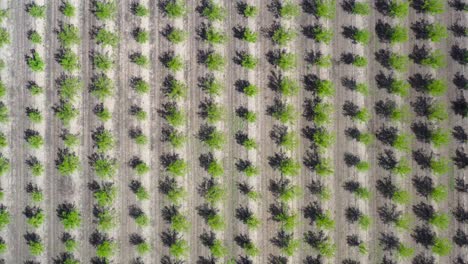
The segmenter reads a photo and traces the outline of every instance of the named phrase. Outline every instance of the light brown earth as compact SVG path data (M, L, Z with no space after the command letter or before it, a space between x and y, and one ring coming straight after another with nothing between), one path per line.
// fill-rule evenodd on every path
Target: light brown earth
M183 206L193 227L184 237L191 244L187 263L196 263L199 256L209 257L209 250L200 243L199 236L209 228L194 209L205 201L196 190L206 173L199 165L198 157L209 150L196 137L199 128L205 121L198 116L198 104L206 96L197 85L197 79L207 73L206 67L197 63L197 51L210 48L208 44L197 38L196 29L204 20L195 10L200 1L187 1L187 16L182 20L184 29L189 32L189 38L183 48L171 44L159 33L168 24L180 23L163 16L154 1L149 0L151 13L147 23L152 35L150 43L142 46L136 43L130 33L142 21L129 13L131 0L120 0L116 21L106 21L107 25L113 24L122 42L113 52L117 66L113 75L116 86L115 97L105 104L114 104L113 119L107 125L112 128L118 143L113 154L120 161L119 175L114 179L119 191L116 207L119 223L116 230L110 233L119 245L119 251L114 259L114 263L128 263L138 255L128 240L131 233L140 233L153 245L152 253L144 258L145 263L158 263L161 257L168 254L168 249L161 244L160 234L169 227L161 218L161 209L168 203L158 189L158 181L165 173L160 165L159 155L172 151L168 143L160 143L160 131L165 122L158 114L161 104L167 101L160 90L167 72L158 59L166 51L175 50L185 57L187 63L182 76L189 88L188 98L183 102L187 116L186 130L188 134L187 147L180 152L190 164L190 171L182 183L188 191L189 197ZM95 25L101 25L90 12L91 0L73 1L79 5L78 12L82 41L78 49L81 53L81 76L84 82L79 119L75 127L81 135L81 145L77 150L83 163L80 173L69 178L61 177L55 168L57 149L64 146L59 137L62 127L50 107L59 102L55 80L63 71L53 58L59 47L54 30L64 18L58 10L59 1L48 1L47 19L45 19L45 57L47 62L44 100L40 102L30 96L25 87L26 82L37 77L27 67L24 57L32 47L26 36L27 31L36 26L24 9L26 1L7 1L12 16L6 21L11 35L12 45L8 46L7 70L2 73L2 80L7 80L10 88L7 101L10 111L10 127L1 126L9 135L10 144L8 153L11 164L11 172L1 180L6 193L4 204L8 206L12 217L10 225L2 234L9 246L9 252L4 256L6 263L21 263L35 258L30 256L23 235L30 229L22 212L30 202L24 188L29 181L41 181L31 176L24 162L31 153L23 138L24 132L30 125L24 113L26 106L43 103L45 121L45 135L44 160L46 171L42 180L46 199L40 206L48 213L44 228L36 231L43 239L46 249L44 256L35 259L49 264L64 249L60 239L63 229L56 215L57 205L67 200L75 202L83 216L82 228L75 233L80 241L79 251L74 255L84 263L89 263L96 250L88 242L91 233L98 227L92 214L93 198L86 185L96 178L88 164L87 157L94 152L90 133L101 124L92 111L98 100L87 92L91 77L96 73L91 64L90 55L97 46L88 33ZM374 77L382 67L374 59L374 52L389 45L379 43L374 33L370 43L363 51L367 56L369 63L366 69L357 70L338 62L341 53L351 51L360 53L359 47L341 36L341 26L348 25L366 27L373 33L377 19L389 20L374 10L371 16L361 19L346 14L337 3L337 15L334 21L320 22L335 30L335 38L329 46L317 44L301 35L288 47L299 55L298 69L290 74L300 82L305 73L316 73L319 77L332 79L336 86L334 122L330 127L337 139L335 146L328 154L334 158L335 174L326 180L332 190L333 198L321 206L332 211L337 229L330 234L337 246L337 255L330 263L339 263L346 258L358 259L363 263L377 263L384 255L377 242L381 232L396 232L395 227L383 225L378 219L376 208L388 202L375 191L375 181L387 174L376 164L377 155L385 149L379 141L366 149L344 136L344 129L354 124L350 119L342 115L341 107L345 101L362 102L371 111L377 100L393 97L376 88ZM227 190L227 197L222 209L227 223L226 231L217 233L230 252L226 260L245 254L234 242L234 236L247 231L261 251L254 263L268 263L269 254L279 255L279 251L269 241L281 227L270 219L268 208L274 199L268 188L269 180L279 177L279 172L271 170L267 159L278 150L268 135L276 121L266 114L266 107L272 103L275 94L268 86L268 76L274 68L266 59L266 52L274 48L270 40L262 36L256 45L250 45L232 37L232 28L237 25L247 25L248 21L237 13L235 1L220 1L227 10L226 20L218 25L230 36L226 44L216 48L223 51L227 62L224 74L225 93L219 99L225 105L226 119L221 123L227 139L226 148L220 152L225 170L223 184ZM253 130L260 147L255 152L249 153L235 142L234 134L239 130L248 131L249 127L235 115L235 108L249 105L248 98L234 89L235 80L249 78L250 74L232 61L236 51L253 49L261 60L250 81L260 87L260 94L253 101L259 118ZM249 231L235 216L235 207L251 203L237 191L236 182L248 179L262 193L262 200L258 202L256 214L264 223L257 232ZM138 155L152 167L151 173L142 177L151 195L151 201L139 203L128 187L130 180L137 177L127 164L133 155ZM437 72L436 77L448 80L449 92L441 99L448 103L461 93L450 83L455 72L466 70L448 56L449 49L454 42L466 46L466 40L454 38L450 32L448 40L434 45L442 49L447 55L448 67ZM453 178L467 174L454 168L453 173L439 178L438 182L450 186L449 201L433 206L441 211L448 212L459 202L466 207L468 203L466 195L462 196L453 189ZM349 206L356 206L374 218L374 226L367 232L361 231L356 224L350 225L345 221L344 210ZM306 52L320 49L336 60L332 68L318 72L316 68L308 68L303 58ZM343 190L342 185L347 179L357 179L372 190L372 198L367 202L360 202ZM305 188L317 175L303 167L301 175L292 180L304 188L304 197L290 205L298 211L315 198ZM359 175L343 163L344 152L350 152L367 158L371 165L369 172ZM342 88L340 78L357 74L359 81L368 83L371 93L367 98ZM255 180L247 178L236 170L235 163L239 158L255 160L251 155L255 157L261 173ZM153 89L145 100L129 88L129 79L136 75L147 76ZM266 7L268 1L255 0L261 11L254 24L258 32L279 20ZM141 229L128 214L128 207L133 204L140 205L151 218L151 226ZM357 233L369 246L369 257L362 256L346 245L346 234ZM151 137L151 145L141 148L137 147L128 136L129 128L140 126ZM149 69L141 69L129 62L128 55L136 51L149 52L152 63ZM131 104L142 104L149 113L149 121L139 124L127 113ZM466 23L466 15L449 8L445 15L436 17L449 26L456 21ZM410 205L399 208L412 214L411 206L424 199L417 196L409 178L396 180L415 197ZM289 24L299 30L301 25L314 24L318 20L309 14L303 13ZM290 259L290 263L299 264L305 257L317 254L304 243L298 253ZM312 98L310 92L302 90L299 95L289 99L301 115L304 97ZM417 253L430 252L415 244L409 234L397 233L402 242L415 248ZM410 30L410 43L390 47L402 53L409 53L416 42ZM449 120L442 125L448 129L456 125L468 126L465 120L451 114ZM300 148L293 155L300 162L310 142L301 136ZM374 117L369 124L360 126L361 130L376 131L384 122ZM468 231L466 227L453 220L450 230L437 233L450 239L458 227ZM440 258L438 263L447 263L460 253L468 256L468 250L455 246L451 257ZM313 229L304 219L295 232L295 237L301 240L305 231ZM453 155L458 143L454 142L438 152L445 157ZM417 72L427 72L422 67L412 65L408 73L398 75L403 79ZM294 127L299 134L303 126L313 125L300 116ZM410 17L404 23L408 26L422 16L411 10ZM407 105L418 95L413 90L409 97L399 102ZM411 134L410 123L400 125L400 130ZM427 174L413 163L413 174ZM422 143L414 142L413 148L423 147Z

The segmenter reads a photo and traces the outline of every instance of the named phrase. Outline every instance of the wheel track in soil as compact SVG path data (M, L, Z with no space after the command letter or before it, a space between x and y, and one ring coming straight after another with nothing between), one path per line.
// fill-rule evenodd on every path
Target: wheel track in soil
M18 1L12 5L11 8L13 14L12 19L15 34L12 38L12 46L15 50L13 53L15 57L12 70L12 78L15 82L16 89L12 89L11 97L12 95L11 116L11 124L12 126L10 138L12 154L10 158L12 166L11 174L13 183L11 186L14 188L15 202L12 208L10 208L13 218L9 227L11 231L12 236L10 241L13 242L12 251L12 256L13 260L26 261L29 257L28 250L23 236L26 229L26 222L22 210L26 204L26 199L24 189L26 174L23 166L25 159L24 141L22 137L25 127L21 114L24 112L23 106L26 99L25 86L28 80L26 76L27 70L25 60L25 54L30 51L26 49L26 34L28 27L25 22L26 16L24 9L24 2Z
M92 233L96 228L92 214L92 210L94 201L92 193L88 188L88 184L94 180L93 171L88 162L88 158L93 152L92 150L91 131L96 125L95 117L92 110L95 102L89 92L89 88L94 71L90 57L95 48L95 45L90 35L92 27L95 25L94 17L90 10L91 4L90 0L83 0L80 6L81 14L80 23L81 43L82 53L81 55L82 67L81 71L83 84L82 96L82 115L81 126L82 130L80 132L82 148L81 149L81 156L83 180L80 187L81 195L81 202L82 226L79 238L81 243L79 248L81 257L81 261L85 262L90 261L91 257L95 255L95 250L88 241Z

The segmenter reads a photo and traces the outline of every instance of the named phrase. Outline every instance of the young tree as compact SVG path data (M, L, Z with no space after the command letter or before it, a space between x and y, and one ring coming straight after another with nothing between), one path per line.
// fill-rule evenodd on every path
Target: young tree
M433 15L445 13L444 2L441 0L414 0L409 4L419 13L428 13Z
M66 17L70 18L75 16L76 12L76 7L68 0L64 0L60 6L59 9L62 14Z
M400 19L408 16L409 10L409 2L400 0L377 0L375 4L376 8L381 14L394 18L400 18Z
M114 48L118 45L120 40L118 35L114 32L108 30L104 28L100 28L94 33L94 38L99 45L108 46Z
M64 226L64 230L69 230L78 228L81 224L81 216L79 212L76 208L74 204L66 202L65 203L59 204L57 208L57 215L60 220Z
M357 15L365 16L370 14L371 10L369 3L365 2L359 2L355 0L346 0L341 3L342 8L346 11L346 12Z
M426 20L422 19L412 24L411 28L415 34L416 38L419 39L430 40L434 42L439 42L443 39L444 39L448 37L447 28L441 24L439 23L430 23Z
M28 55L26 59L27 64L32 71L35 72L43 72L45 68L46 65L40 54L37 51L33 50L31 51L31 55Z
M117 13L117 4L112 0L100 0L98 1L94 1L94 3L92 11L98 20L109 20L113 18L114 18Z
M55 161L56 167L61 175L66 176L70 176L80 168L80 162L79 158L75 153L70 151L71 150L64 148L66 149L59 149L58 154L58 159Z
M91 94L95 96L98 99L102 101L109 97L113 95L114 86L114 82L107 76L104 74L100 74L98 75L97 75L92 78L92 82L90 88Z
M364 29L358 29L357 27L353 26L343 26L342 29L343 29L342 34L344 37L350 39L355 44L359 43L365 45L367 45L370 39L370 33L368 30Z
M333 19L335 16L336 10L335 5L336 7L336 1L334 0L305 0L302 5L304 12L311 14L313 14L316 18Z
M44 19L46 16L47 6L45 5L38 5L37 3L33 2L31 3L26 5L26 10L31 17L40 19Z
M308 38L314 39L316 43L322 43L329 44L333 38L334 34L333 30L325 27L323 25L319 24L314 24L316 25L312 25L304 26L302 29L302 33Z
M212 22L215 21L223 21L226 15L226 10L220 5L215 3L211 0L203 0L200 8L201 12L201 15L207 19Z
M73 46L71 45L76 45L80 44L81 40L79 28L76 26L72 24L65 24L61 25L60 30L57 35L59 41L64 48L67 48Z
M394 44L399 43L403 43L408 41L408 33L406 28L400 25L392 26L388 23L382 22L384 21L379 20L376 25L375 28L376 33L378 37L381 42Z

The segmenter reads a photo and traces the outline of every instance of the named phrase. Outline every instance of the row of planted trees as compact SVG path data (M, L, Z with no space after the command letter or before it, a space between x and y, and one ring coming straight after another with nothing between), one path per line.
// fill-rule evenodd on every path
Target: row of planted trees
M7 64L3 58L0 58L0 94L1 98L0 109L0 122L1 126L0 137L0 145L1 149L0 156L0 176L6 176L10 170L10 162L7 155L10 143L8 139L10 131L9 132L8 126L10 121L9 114L9 110L6 104L3 100L9 95L9 86L4 75L7 69ZM8 253L8 240L3 237L4 231L10 222L10 213L8 207L2 202L0 205L0 230L2 234L0 237L0 254L2 255ZM6 21L8 21L9 12L5 9L0 9L0 51L5 51L11 43L10 34L5 26ZM2 187L0 187L0 197L3 201L5 194L3 187L4 185L2 180ZM2 257L0 260L5 261ZM2 53L7 54L7 51Z

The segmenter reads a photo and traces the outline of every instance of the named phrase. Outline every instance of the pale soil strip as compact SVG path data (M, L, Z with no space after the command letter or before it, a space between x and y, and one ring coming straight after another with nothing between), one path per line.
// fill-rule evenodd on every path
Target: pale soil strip
M189 160L189 172L187 176L190 181L190 188L188 188L188 208L190 208L190 215L189 220L192 226L189 234L185 235L190 247L190 253L187 259L194 262L198 259L198 256L209 256L209 250L201 244L199 237L204 230L208 230L208 227L203 220L198 214L196 207L204 203L204 199L198 193L197 189L202 180L208 174L199 166L199 155L208 152L206 147L198 140L197 136L200 126L203 122L197 113L198 106L200 101L203 97L201 89L196 86L197 82L197 78L203 76L204 71L203 66L197 63L197 54L199 50L205 49L205 47L198 38L196 31L197 28L203 20L195 9L198 5L198 1L187 1L187 20L186 25L189 36L187 46L189 56L188 61L190 61L187 79L187 84L190 88L188 92L188 110L187 117L189 132L187 135L188 140L187 144L190 155Z
M257 79L262 70L260 67L262 58L262 54L258 52L259 45L258 41L255 43L247 43L249 53L259 60L259 62L255 70L248 71L248 80L253 84L260 88ZM255 190L259 190L260 183L263 172L260 165L261 161L257 149L247 150L247 158L252 161L253 164L259 168L259 175L248 180ZM263 110L259 107L261 98L258 94L256 97L247 97L247 108L255 113L259 116L261 115ZM249 124L247 126L249 136L257 142L263 139L259 137L258 123L258 119L255 123ZM261 215L261 206L259 206L259 202L264 202L262 198L257 201L251 201L251 199L247 199L247 204L257 218ZM254 31L259 33L259 40L260 38L260 29L258 16L254 18L246 18L247 26ZM260 241L262 240L262 236L258 230L249 230L248 233L254 244L258 246ZM252 257L254 263L261 263L260 259L261 253L258 255L260 256ZM258 0L252 1L252 4L258 7L262 3ZM264 221L263 225L267 223ZM245 22L241 24L245 24Z
M466 74L466 67L459 64L451 59L448 53L452 45L458 44L462 47L466 47L467 42L466 38L458 38L454 37L453 32L449 31L449 38L445 41L443 41L441 49L447 51L447 55L448 67L444 71L446 80L448 84L448 92L446 97L442 100L446 102L448 113L454 113L450 108L450 101L456 99L458 94L463 94L467 99L468 93L457 88L452 82L455 72L461 72ZM453 165L453 171L454 172L440 178L448 188L448 203L447 207L451 210L455 209L458 203L466 209L468 206L468 195L459 192L454 189L455 178L459 177L468 180L467 175L467 169L459 169ZM448 27L457 22L462 25L467 25L468 16L464 12L456 11L450 7L447 7L447 13L442 17L443 21L437 21L443 23ZM468 129L467 122L462 119L461 117L454 114L449 114L449 125L442 127L451 131L455 125L461 126L466 130ZM445 158L454 156L456 148L462 147L466 152L468 149L468 144L460 144L456 139L452 139L452 143L447 146L448 151L444 153ZM448 237L451 238L458 228L468 233L468 225L460 223L454 219L452 221L451 228L448 233ZM460 247L454 244L453 250L451 256L455 257L459 256L467 258L468 256L468 247Z
M96 228L95 219L92 212L94 201L93 194L88 188L88 183L92 182L95 178L94 173L88 162L88 158L93 152L93 143L91 137L92 130L98 125L93 109L97 101L89 92L89 87L91 83L91 77L95 74L90 56L97 46L94 39L91 38L90 33L93 27L96 23L95 17L90 10L91 4L91 0L84 0L77 8L81 14L79 23L82 42L81 49L81 55L82 67L81 72L83 83L83 88L81 96L82 100L82 105L80 119L81 128L80 133L81 151L76 153L80 156L82 170L81 168L82 178L83 178L78 189L81 200L79 207L81 211L82 219L82 227L77 238L79 242L79 252L82 262L88 262L95 254L95 249L89 242L90 235Z
M351 140L354 150L361 159L362 161L366 161L370 163L368 152L366 147L364 144ZM371 218L374 220L369 230L360 230L360 236L364 243L369 247L368 245L373 244L373 239L375 239L373 232L375 229L375 218ZM356 76L357 82L363 82L368 86L367 71L367 67L360 68L353 66L353 76ZM365 215L372 217L372 212L368 202L362 199L355 198L357 205ZM358 172L357 177L359 182L364 183L365 187L369 188L372 184L372 178L370 177L369 172ZM357 15L353 15L357 27L361 29L369 28L369 24L367 18ZM362 95L356 92L355 99L355 103L361 107L366 107L370 112L372 106L366 104L366 98ZM356 48L356 54L366 57L368 62L374 58L367 56L366 51L370 50L368 46L358 45ZM368 255L359 254L359 251L356 255L356 259L360 259L362 263L367 263L368 260L372 253ZM357 122L356 126L361 131L367 131L368 124L366 123ZM368 30L372 33L372 30Z
M92 213L94 201L93 195L88 187L88 183L92 182L95 178L93 170L88 162L88 158L93 152L93 143L91 137L92 130L98 125L93 110L97 100L90 94L89 89L91 82L91 77L95 74L90 57L91 54L97 46L94 39L91 38L90 33L93 27L96 23L95 18L90 10L91 4L91 0L84 0L78 8L80 11L80 32L82 41L81 54L82 67L81 71L83 83L82 100L81 116L79 121L81 125L80 135L81 149L79 153L81 162L83 179L79 188L79 195L81 198L80 207L82 218L82 229L77 239L80 243L79 249L81 260L85 262L90 260L95 254L95 249L89 242L90 235L96 228L95 219Z
M247 99L245 95L236 90L234 85L237 80L241 79L252 80L248 75L254 75L254 70L248 70L233 62L236 55L236 51L250 51L246 42L235 38L233 32L233 28L239 25L244 25L248 22L238 13L236 1L223 1L227 16L224 22L224 31L227 37L227 41L225 45L225 57L227 64L225 70L224 82L225 86L224 100L223 104L225 109L225 127L227 143L224 158L225 174L223 180L223 184L227 191L227 198L224 207L224 215L227 225L224 235L224 243L230 254L226 257L225 261L245 254L244 250L235 243L235 237L241 233L246 234L250 233L246 225L235 217L235 210L239 205L248 206L248 202L245 196L241 196L237 187L237 183L247 176L237 170L235 164L239 159L247 157L247 151L235 141L235 133L240 130L246 132L247 124L236 115L236 108L242 105L247 106ZM253 164L257 165L254 160Z
M116 82L115 104L113 113L114 131L118 140L118 144L116 157L120 163L118 177L115 182L119 190L119 194L117 199L114 204L117 209L117 214L119 221L119 227L114 231L115 237L119 245L119 249L117 261L123 263L130 263L130 261L136 254L135 249L129 242L130 233L139 233L144 236L141 232L135 232L139 229L134 220L129 215L129 207L132 205L140 206L136 199L134 194L130 191L128 186L132 178L137 178L137 180L143 180L145 176L139 176L135 175L135 171L128 165L130 159L134 156L140 157L145 162L147 162L146 156L142 156L132 141L129 137L129 129L135 126L134 120L129 118L128 110L131 103L136 102L147 112L147 109L139 99L139 95L131 88L131 78L140 76L138 65L129 65L129 55L133 52L139 51L141 49L132 36L132 32L136 26L134 15L130 11L131 1L122 1L118 6L118 12L115 24L111 25L120 38L120 42L119 47L113 50L113 54L116 59L117 69L114 74ZM141 209L149 216L149 210Z
M370 205L370 215L373 220L373 233L370 240L366 241L369 251L369 263L377 263L382 260L384 253L376 241L380 236L381 233L386 233L393 232L397 235L400 234L393 231L392 226L383 224L378 215L377 211L378 207L391 202L380 194L376 189L376 181L384 177L388 176L389 173L381 168L378 164L377 159L378 154L382 153L386 148L376 139L368 148L368 160L371 166L368 175L368 182L367 186L371 192L371 197L369 201ZM369 44L367 56L368 60L367 77L369 88L369 94L366 101L366 106L372 115L372 118L366 132L374 134L376 130L380 128L386 121L378 117L375 113L374 108L375 102L389 97L393 100L398 101L399 97L390 95L376 86L375 77L381 69L386 75L390 72L382 67L375 59L375 52L382 48L387 48L388 45L381 43L377 37L375 31L375 25L379 19L390 23L392 20L381 15L374 7L372 2L372 10L368 18L367 28L373 36ZM392 47L388 47L392 50Z
M257 186L259 187L257 191L261 194L262 203L260 203L261 214L259 217L263 224L258 231L261 235L258 245L261 252L258 258L259 263L266 263L270 254L278 255L279 251L276 247L272 245L270 239L275 236L280 226L270 219L271 216L268 211L269 205L275 202L275 200L268 188L270 180L276 178L272 175L278 175L268 164L268 157L274 154L276 150L274 145L269 135L274 122L272 118L266 114L267 107L273 103L274 93L268 86L268 76L274 68L266 59L267 52L274 49L270 39L264 36L263 30L268 28L272 25L274 20L271 12L267 10L267 2L262 1L258 6L259 12L258 16L259 34L258 43L260 63L257 67L261 70L257 83L260 91L258 95L260 101L257 124L259 124L257 138L261 139L257 151L260 158L257 165L262 173L261 178Z
M352 17L346 14L337 2L336 11L336 18L330 23L333 23L335 37L332 44L332 56L335 62L332 73L337 86L335 98L335 112L334 129L336 137L334 160L335 167L334 180L334 191L342 190L342 186L345 181L356 178L356 172L355 168L348 168L344 161L344 154L347 150L352 153L352 144L343 134L346 128L355 125L348 117L343 116L342 111L342 106L346 100L351 100L356 97L345 89L341 84L341 77L354 75L349 70L352 66L341 65L340 60L342 52L354 52L358 44L351 44L351 40L345 39L342 35L342 26L348 26L353 24ZM349 224L345 217L345 209L349 206L354 206L356 199L350 199L344 191L341 196L340 194L335 195L335 205L333 206L335 218L336 226L334 237L334 241L337 247L335 261L341 262L344 258L353 258L355 255L354 249L349 248L346 242L346 236L343 234L356 234L358 229L357 224Z
M42 36L44 45L37 45L36 51L41 55L46 65L45 73L36 74L34 79L39 86L43 87L44 93L33 99L35 102L30 106L37 107L43 114L44 120L37 129L44 138L45 142L42 153L33 153L44 166L45 170L44 174L35 180L39 187L44 190L45 202L46 206L44 210L46 217L44 224L41 228L43 232L38 232L42 239L45 247L45 250L41 257L36 259L42 262L50 260L58 254L60 242L59 237L62 227L57 218L55 210L58 202L57 195L64 184L68 183L70 179L66 182L59 174L54 165L54 161L56 157L58 148L57 141L57 136L61 123L53 116L53 112L50 106L56 103L57 94L56 90L55 79L59 76L56 72L60 72L61 68L54 59L54 55L58 52L59 45L57 40L57 36L54 30L58 28L57 18L58 8L56 4L43 1L35 1L39 5L47 5L46 19L34 19L35 30Z
M419 65L411 61L408 76L411 76L417 73L425 74L430 73L434 75L436 71L426 66ZM413 170L411 175L427 176L431 177L436 184L437 180L436 175L432 174L430 170L422 170L412 157L411 155L410 157ZM410 48L409 55L412 51L414 46L417 44L420 48L423 44L427 47L433 48L429 41L419 40L416 39L411 29L408 29L409 33L409 38ZM422 202L432 205L437 212L439 211L436 204L432 201L424 198L418 195L417 194L414 188L412 188L413 192L412 191L413 203L410 205L415 205ZM415 249L415 255L423 252L429 255L433 255L438 261L438 256L432 253L430 249L426 249L415 242L413 238L408 238L408 242L412 244ZM410 13L408 17L409 26L422 18L430 20L430 16L422 14L418 14L413 8L410 8ZM430 145L413 139L412 146L412 150L424 149L426 151L432 151ZM412 87L408 98L411 103L419 96L430 97L432 96L418 92ZM415 215L411 209L410 211L415 220L414 225L426 224ZM412 122L417 121L426 121L425 118L421 118L413 116ZM441 234L434 226L429 225L430 229L434 231L438 234Z
M161 133L160 133L165 121L159 117L158 112L163 102L163 96L161 90L162 85L165 75L158 57L165 51L160 47L164 46L164 39L160 33L161 30L165 24L162 13L157 4L151 4L147 6L150 9L149 24L150 39L148 55L151 60L150 68L151 74L149 79L151 86L151 92L149 97L151 102L150 110L148 113L149 116L147 121L151 132L148 136L150 140L150 148L151 156L149 163L152 169L151 178L151 184L147 190L150 194L151 209L149 213L153 222L152 224L154 229L151 241L152 251L149 257L153 260L153 263L158 263L163 255L167 255L167 250L164 246L160 238L161 232L166 229L161 216L161 209L166 198L158 191L158 182L162 178L159 160L160 156L163 152L164 148L163 144L160 139Z
M0 9L9 9L9 17L5 19L1 26L7 29L10 35L10 44L1 48L0 57L5 63L6 67L1 73L1 79L7 87L7 95L2 101L9 107L10 119L9 123L2 124L1 129L7 138L9 146L2 150L2 154L10 160L10 172L3 176L2 187L5 193L3 204L7 207L11 217L10 223L2 232L2 236L8 246L8 250L3 256L6 263L14 263L17 259L24 260L26 253L22 255L24 251L25 245L21 230L24 230L25 220L21 212L23 208L24 198L24 182L22 170L23 157L18 155L18 151L22 151L22 125L19 121L22 105L25 80L23 80L24 62L23 42L26 37L23 28L22 30L24 12L21 8L21 3L14 3L10 1L0 1Z
M215 124L218 130L224 134L226 140L224 149L211 151L215 159L221 162L224 168L224 174L218 180L218 184L226 189L230 170L232 164L229 160L230 147L229 140L230 142L229 131L229 124L225 119ZM215 44L212 48L217 53L221 54L224 58L226 62L225 68L221 71L212 71L213 74L217 80L222 80L225 86L228 82L227 78L232 75L230 73L226 74L225 71L228 66L231 62L231 59L227 56L228 52L226 48L226 44ZM215 206L219 209L219 213L224 219L226 228L221 231L217 231L211 230L216 234L216 238L224 242L226 233L229 233L231 221L229 221L227 206L231 203L230 199L226 199L227 204ZM212 22L214 28L219 30L226 26L226 20L229 20L231 13L226 8L226 3L222 0L213 0L213 4L219 5L226 10L226 16L223 21L216 21ZM229 85L222 95L212 98L217 103L226 106L229 102L227 90L229 92ZM226 195L229 197L229 190ZM205 69L207 73L210 70Z

